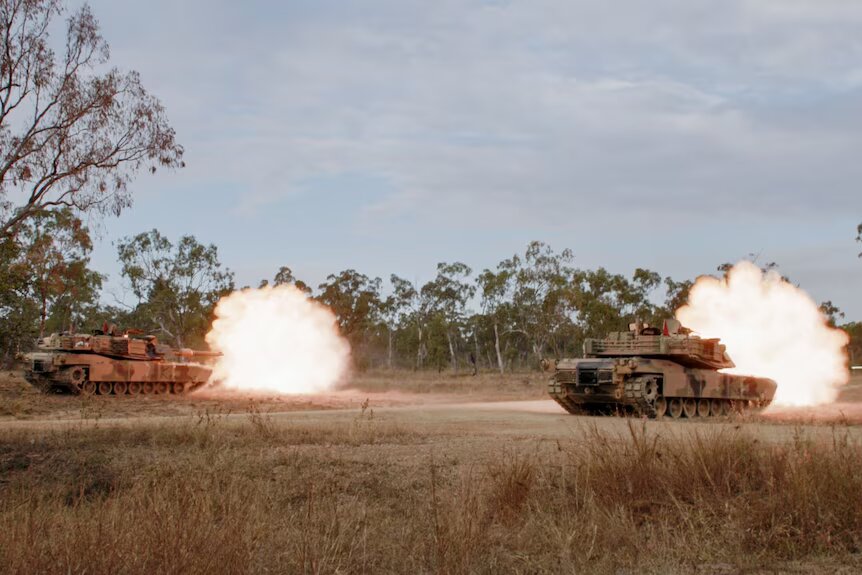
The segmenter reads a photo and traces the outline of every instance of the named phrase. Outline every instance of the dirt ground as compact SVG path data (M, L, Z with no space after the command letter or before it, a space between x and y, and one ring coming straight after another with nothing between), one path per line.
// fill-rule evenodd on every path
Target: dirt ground
M587 425L610 431L625 428L625 419L609 417L580 417L567 414L545 395L544 376L540 374L457 376L435 374L397 373L364 374L354 377L349 387L331 393L296 397L242 394L218 389L204 389L185 396L114 397L53 395L43 395L33 388L16 372L5 372L0 377L0 429L52 427L64 422L141 425L181 418L213 416L243 418L253 414L299 422L318 423L348 421L364 406L387 420L423 427L435 432L554 438L570 436L574 431ZM821 430L816 433L827 433L832 426L847 427L852 434L862 433L862 374L856 374L834 404L812 408L771 408L765 412L744 417L690 421L648 421L645 425L672 433L711 429L733 428L742 424L769 439L792 436L799 429Z
M537 399L545 398L544 377L540 374L516 374L503 377L492 374L454 376L414 372L366 374L354 376L348 387L331 393L290 397L267 394L240 393L217 388L205 388L184 396L92 397L64 395L44 395L28 384L21 372L0 372L0 422L11 420L43 421L48 420L111 419L188 416L204 413L232 414L254 411L276 413L315 410L356 410L366 401L375 407L389 407L451 403Z
M459 376L405 373L362 374L348 388L329 394L296 398L239 395L212 388L181 397L86 397L41 395L16 373L0 373L0 571L28 572L37 564L43 572L212 572L209 542L220 539L224 572L471 572L721 573L853 573L862 571L862 520L855 510L862 502L857 470L862 450L862 376L854 377L836 404L814 409L776 409L755 416L687 421L571 416L546 397L543 374ZM153 540L128 535L135 524L145 525ZM637 481L664 476L661 489ZM153 555L152 547L176 550ZM590 544L573 536L590 533ZM34 538L46 543L27 547Z

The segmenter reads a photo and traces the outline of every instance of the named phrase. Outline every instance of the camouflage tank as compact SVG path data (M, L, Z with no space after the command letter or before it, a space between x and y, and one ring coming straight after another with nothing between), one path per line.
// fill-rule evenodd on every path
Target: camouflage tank
M549 394L567 411L578 414L628 412L655 418L669 415L674 418L715 416L767 406L775 395L776 384L772 379L723 373L718 370L735 367L719 339L703 339L693 335L676 320L667 319L660 329L639 322L631 325L629 332L613 332L603 339L587 339L584 345L584 358L557 360L553 365L553 376L549 383Z
M130 332L121 335L98 332L94 335L80 334L53 334L38 341L36 351L24 355L26 366L25 376L29 383L46 393L97 394L101 395L182 394L206 384L213 370L210 366L190 361L195 358L217 356L217 353L174 348L160 344L154 336L141 335Z

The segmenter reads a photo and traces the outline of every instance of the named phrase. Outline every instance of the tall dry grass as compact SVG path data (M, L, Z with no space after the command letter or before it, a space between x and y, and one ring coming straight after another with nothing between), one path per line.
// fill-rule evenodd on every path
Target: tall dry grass
M788 444L762 444L757 438L735 431L688 435L683 440L660 436L638 423L629 424L624 435L602 433L594 426L570 441L498 443L500 438L455 438L389 422L364 409L344 424L300 424L281 421L255 410L239 420L205 412L183 423L148 427L80 427L51 432L10 432L0 439L0 571L12 573L383 573L720 572L729 567L748 571L796 560L810 566L860 563L862 539L862 448L837 430L829 443L815 443L801 435Z

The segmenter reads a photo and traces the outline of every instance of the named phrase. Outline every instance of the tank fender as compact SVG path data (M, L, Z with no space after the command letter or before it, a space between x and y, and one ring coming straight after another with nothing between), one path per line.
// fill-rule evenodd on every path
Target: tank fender
M638 370L639 364L637 358L621 358L616 361L614 368L614 372L618 375L626 376L634 373Z

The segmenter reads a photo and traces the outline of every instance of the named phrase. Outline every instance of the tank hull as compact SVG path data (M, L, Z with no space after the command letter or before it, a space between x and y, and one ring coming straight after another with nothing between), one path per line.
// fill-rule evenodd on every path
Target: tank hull
M646 357L589 357L591 358L558 360L549 387L550 396L570 413L630 412L651 417L671 416L684 417L723 415L733 411L764 407L774 398L776 383L771 379L723 373L714 369L689 367L671 360Z
M26 354L27 366L25 377L33 385L46 393L59 393L115 395L159 393L185 393L204 385L208 380L213 368L201 364L159 360L142 360L114 358L92 353L54 352L47 351Z

